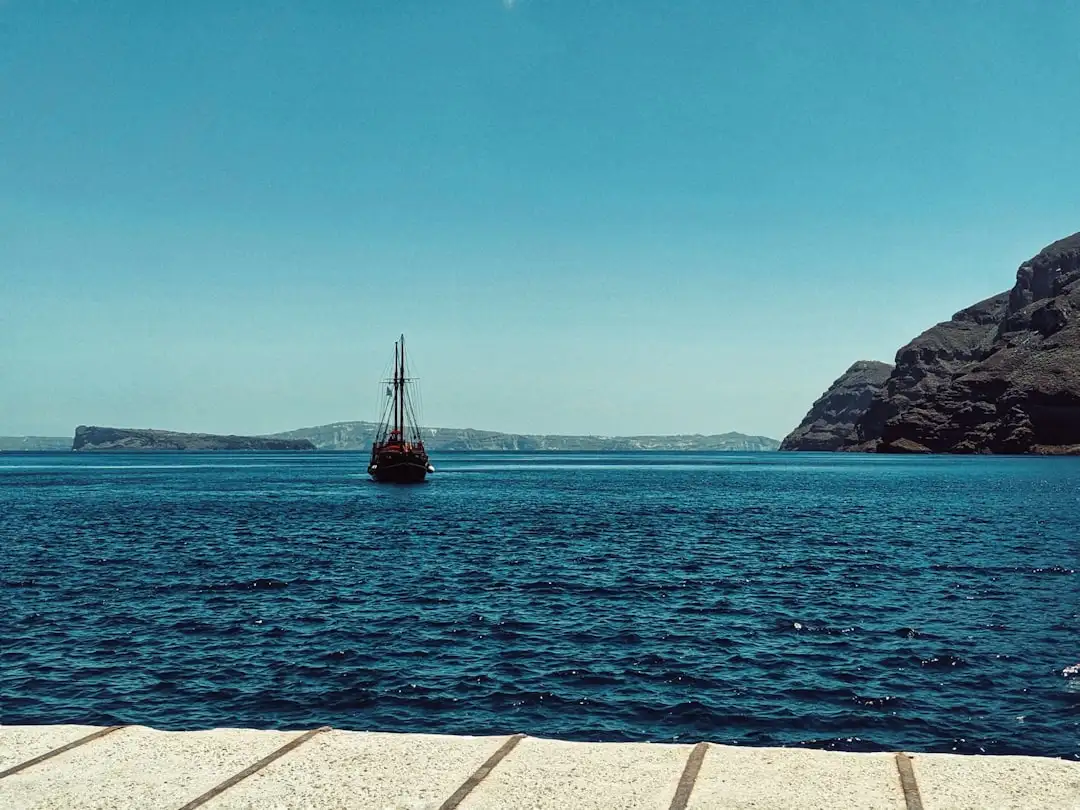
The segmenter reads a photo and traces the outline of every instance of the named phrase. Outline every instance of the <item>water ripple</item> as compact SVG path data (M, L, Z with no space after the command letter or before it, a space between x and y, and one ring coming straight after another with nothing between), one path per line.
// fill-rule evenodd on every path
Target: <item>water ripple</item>
M896 749L973 753L1027 753L1080 759L1080 468L1070 459L892 459L776 454L554 456L451 455L426 487L386 488L365 481L361 455L184 455L91 457L68 454L0 457L0 695L0 723L144 723L164 728L309 726L475 734L521 732L572 739L695 741L867 750Z

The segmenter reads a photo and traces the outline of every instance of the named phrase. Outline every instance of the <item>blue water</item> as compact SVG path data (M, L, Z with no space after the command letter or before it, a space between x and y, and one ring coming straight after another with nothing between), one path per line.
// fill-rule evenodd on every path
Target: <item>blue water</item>
M367 458L352 454L276 455L7 455L0 458L0 723L139 723L174 729L220 726L317 727L480 734L515 732L580 740L693 740L838 748L1038 754L1080 758L1080 653L1080 460L1062 458L894 457L800 454L640 454L597 455L446 454L428 485L407 488L372 484L361 474Z

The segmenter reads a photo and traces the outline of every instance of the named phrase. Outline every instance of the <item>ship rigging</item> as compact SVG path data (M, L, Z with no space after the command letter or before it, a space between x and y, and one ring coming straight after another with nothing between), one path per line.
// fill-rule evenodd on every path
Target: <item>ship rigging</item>
M434 472L422 440L421 429L408 393L409 384L416 382L406 375L405 341L403 334L395 344L393 378L384 381L387 385L387 402L373 442L368 472L375 481L397 483L419 483L425 480L427 474Z

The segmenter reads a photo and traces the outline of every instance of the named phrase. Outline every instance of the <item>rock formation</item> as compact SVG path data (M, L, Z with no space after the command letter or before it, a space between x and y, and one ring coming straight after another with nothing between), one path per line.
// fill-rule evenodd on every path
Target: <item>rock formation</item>
M916 445L898 445L896 451L917 450L921 443L915 436L895 432L895 426L906 419L936 418L928 415L937 408L933 404L944 398L951 383L990 352L1008 303L1008 293L1002 293L980 302L957 313L949 320L928 329L897 352L894 370L857 425L857 449L878 450L880 440L888 433L890 442L906 439Z
M878 452L903 452L1080 453L1080 233L1051 244L1019 267L1013 289L953 316L968 318L965 338L945 347L926 343L932 329L897 353L897 366L883 394L860 423L860 439L875 442Z
M71 449L75 451L96 451L113 450L136 451L206 451L217 450L240 451L311 451L317 449L310 441L303 439L292 440L272 438L226 435L197 434L145 429L128 429L90 426L78 426L76 430Z
M888 452L1015 453L1080 453L1080 232L1050 245L1019 267L1013 288L958 312L952 319L930 328L898 351L894 370L856 424L854 442L837 448Z
M865 414L875 395L881 391L893 368L890 364L874 361L857 361L815 401L809 412L797 428L783 440L779 450L834 451L857 443L856 423Z

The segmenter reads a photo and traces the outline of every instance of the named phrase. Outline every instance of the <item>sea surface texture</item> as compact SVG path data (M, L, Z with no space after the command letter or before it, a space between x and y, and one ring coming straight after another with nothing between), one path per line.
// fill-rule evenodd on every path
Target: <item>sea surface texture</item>
M485 734L516 732L578 740L712 741L862 750L1038 754L1080 760L1080 458L892 457L801 454L444 455L427 485L404 487L369 483L362 454L293 455L63 454L0 456L0 723L137 723L170 729L243 726Z

